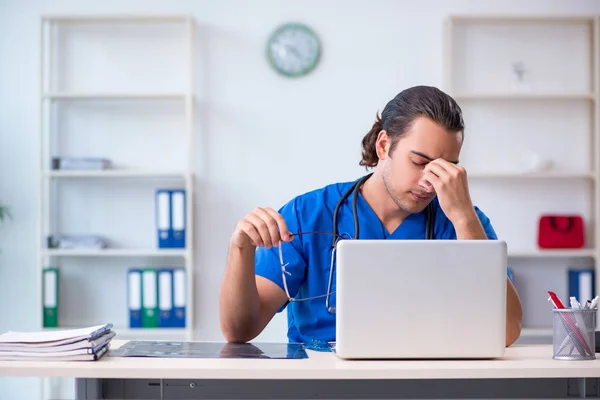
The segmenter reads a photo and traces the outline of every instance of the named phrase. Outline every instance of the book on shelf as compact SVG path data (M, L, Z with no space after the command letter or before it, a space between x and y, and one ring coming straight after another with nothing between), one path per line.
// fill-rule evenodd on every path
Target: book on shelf
M56 234L47 236L47 247L50 249L103 249L108 247L107 240L97 235L77 235Z
M98 157L52 157L51 170L101 170L109 168L111 165L111 161L107 159Z

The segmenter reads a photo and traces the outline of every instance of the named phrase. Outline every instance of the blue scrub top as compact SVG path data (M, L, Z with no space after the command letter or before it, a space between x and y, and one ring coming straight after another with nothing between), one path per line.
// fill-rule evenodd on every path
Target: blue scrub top
M289 273L286 277L287 286L291 297L300 298L326 295L330 269L332 235L318 234L297 235L291 242L284 242L282 246L283 260ZM296 197L283 206L279 211L292 233L317 231L322 232L333 232L333 215L336 205L346 191L355 181L332 184ZM310 300L287 303L288 323L288 338L290 342L307 343L335 341L335 315L326 311L325 296ZM394 232L388 232L374 212L359 192L357 199L357 211L360 228L360 239L426 239L426 212L411 214L404 220ZM255 273L269 279L284 289L278 247L266 248L260 247L256 249L255 264ZM435 239L456 239L456 233L452 224L442 211L436 196L432 201L435 211L435 222L434 235ZM350 237L354 237L354 225L352 207L352 194L340 206L338 214L338 233ZM498 239L489 219L483 212L475 207L477 214L489 239ZM335 294L330 297L330 305L335 306ZM331 291L335 291L335 274ZM285 305L279 312L285 310Z

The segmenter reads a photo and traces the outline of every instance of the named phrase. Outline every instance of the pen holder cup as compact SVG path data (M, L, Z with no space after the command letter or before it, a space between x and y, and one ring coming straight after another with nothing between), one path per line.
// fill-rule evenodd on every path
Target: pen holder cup
M565 309L553 309L553 359L560 360L592 360L596 359L595 348L596 309L579 309L565 308Z

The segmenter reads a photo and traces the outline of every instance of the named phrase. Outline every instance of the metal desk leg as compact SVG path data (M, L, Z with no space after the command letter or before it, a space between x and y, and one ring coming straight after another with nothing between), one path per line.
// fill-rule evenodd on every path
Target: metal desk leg
M599 386L599 382L598 378L572 378L568 380L568 397L578 397L583 398L594 397L596 398L600 396Z
M102 379L86 378L75 378L75 400L99 400L104 399L102 391Z
M578 380L578 385L580 397L585 398L586 396L586 378L581 378L579 379Z

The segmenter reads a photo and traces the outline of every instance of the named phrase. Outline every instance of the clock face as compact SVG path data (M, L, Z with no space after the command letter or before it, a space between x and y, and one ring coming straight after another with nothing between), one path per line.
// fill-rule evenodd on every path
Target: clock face
M280 73L286 76L293 77L304 76L315 68L320 58L321 46L318 37L311 29L304 25L290 23L282 26L277 29L268 40L267 47L267 56L272 66Z

